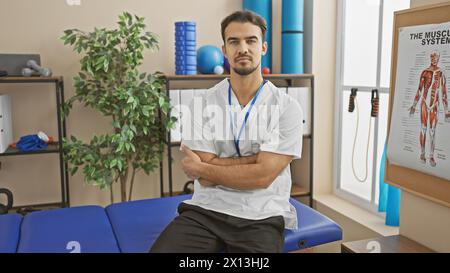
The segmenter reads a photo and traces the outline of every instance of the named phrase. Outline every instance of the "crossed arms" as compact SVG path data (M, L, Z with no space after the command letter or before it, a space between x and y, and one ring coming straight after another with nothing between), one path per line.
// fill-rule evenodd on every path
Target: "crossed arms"
M292 160L293 156L267 152L260 152L253 156L234 158L221 158L211 153L190 150L189 148L183 145L181 150L185 153L185 157L182 161L182 168L186 175L193 179L198 179L203 186L209 186L220 185L231 188L243 190L249 190L268 188L276 178L289 164Z

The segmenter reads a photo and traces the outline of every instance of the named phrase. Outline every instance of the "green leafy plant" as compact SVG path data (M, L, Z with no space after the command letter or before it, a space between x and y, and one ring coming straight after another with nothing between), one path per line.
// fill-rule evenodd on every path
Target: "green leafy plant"
M166 134L177 120L168 116L170 109L169 99L163 91L165 79L162 73L156 72L152 74L140 73L138 69L143 60L143 53L145 49L153 50L158 49L158 40L156 35L150 32L145 32L144 18L125 12L119 16L118 29L95 28L93 32L87 33L77 29L66 29L62 38L63 42L72 46L74 51L82 55L81 62L81 71L74 79L75 95L66 101L63 107L63 118L68 116L74 102L78 102L99 111L104 115L112 119L111 134L95 135L87 144L73 136L63 141L64 159L70 164L69 168L71 175L75 174L79 167L83 168L84 179L86 183L95 185L103 189L110 187L111 191L111 202L114 202L112 187L113 183L120 181L121 201L127 201L128 180L130 182L128 200L131 200L135 174L142 169L147 175L158 167L166 141Z

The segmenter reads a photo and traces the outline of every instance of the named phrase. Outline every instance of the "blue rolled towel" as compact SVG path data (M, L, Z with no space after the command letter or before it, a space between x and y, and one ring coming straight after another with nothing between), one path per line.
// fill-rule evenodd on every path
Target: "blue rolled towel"
M48 147L48 144L40 138L36 134L34 135L28 135L21 137L19 141L17 142L16 147L21 151L27 152L30 151L37 151L45 149Z

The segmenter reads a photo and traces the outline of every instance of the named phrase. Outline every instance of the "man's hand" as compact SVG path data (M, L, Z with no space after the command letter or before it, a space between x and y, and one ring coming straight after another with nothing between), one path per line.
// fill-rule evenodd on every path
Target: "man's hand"
M189 178L194 179L198 179L199 182L202 186L207 187L215 186L215 184L199 177L195 170L197 166L197 164L202 162L200 157L194 152L186 146L182 145L181 150L186 156L182 161L182 168L185 173Z
M186 156L187 157L191 157L194 161L201 162L201 158L194 152L191 149L184 145L181 145L181 150Z
M411 106L409 109L409 116L412 117L414 115L415 111L416 110L414 106Z
M182 162L182 168L185 174L191 179L199 179L199 176L197 172L196 172L198 161L194 160L192 157L186 156L186 157L182 159L181 164Z
M184 172L189 178L194 179L194 180L199 178L199 177L195 172L196 163L200 163L202 159L191 150L187 147L183 145L182 144L181 149L181 150L186 156L182 159L181 164L182 162L182 168Z

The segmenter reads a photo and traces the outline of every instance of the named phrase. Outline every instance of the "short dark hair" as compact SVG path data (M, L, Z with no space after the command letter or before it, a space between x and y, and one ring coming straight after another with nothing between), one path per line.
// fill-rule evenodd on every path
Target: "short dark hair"
M228 25L232 22L246 23L247 22L251 23L259 27L260 27L262 35L262 42L264 42L267 29L267 24L264 18L253 12L249 11L236 11L222 20L221 25L221 32L222 38L225 44L225 30Z

